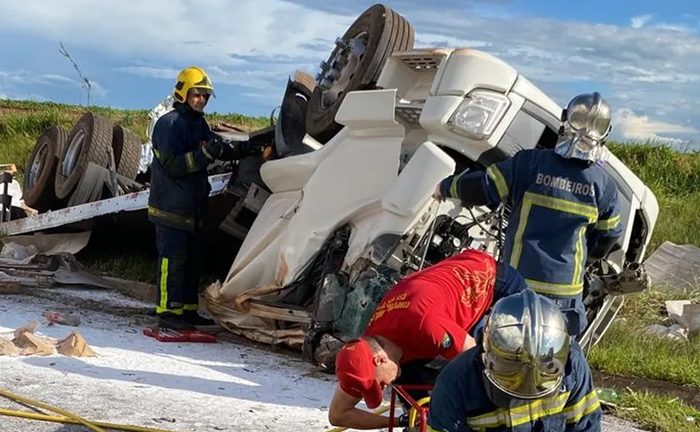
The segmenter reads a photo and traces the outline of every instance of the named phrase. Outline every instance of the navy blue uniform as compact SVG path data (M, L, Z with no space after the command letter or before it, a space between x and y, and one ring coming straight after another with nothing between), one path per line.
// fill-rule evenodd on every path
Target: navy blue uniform
M158 272L159 296L156 309L157 313L168 312L179 314L184 310L198 310L198 286L201 270L203 237L201 231L206 211L210 188L206 170L208 162L200 146L214 136L202 114L194 111L184 104L176 103L174 110L161 117L155 125L152 138L154 158L151 168L151 184L148 213L150 220L156 225L156 244L158 251Z
M428 431L451 432L482 431L487 432L527 432L531 431L550 432L595 432L601 430L601 413L600 404L592 382L590 370L579 346L573 341L565 370L565 374L560 390L550 396L511 408L500 408L491 403L485 390L484 366L478 348L474 348L460 355L443 368L438 378L431 397L428 424Z
M576 159L563 158L551 150L522 150L508 160L492 165L483 173L464 173L444 179L440 186L441 193L447 197L459 198L468 203L493 205L502 202L510 203L512 210L507 229L502 260L508 262L522 274L530 288L555 300L567 316L570 334L575 335L583 331L586 325L585 311L582 303L583 279L589 249L604 238L618 238L623 231L620 222L617 186L599 165ZM475 202L466 183L474 180L474 175L480 176L482 197Z

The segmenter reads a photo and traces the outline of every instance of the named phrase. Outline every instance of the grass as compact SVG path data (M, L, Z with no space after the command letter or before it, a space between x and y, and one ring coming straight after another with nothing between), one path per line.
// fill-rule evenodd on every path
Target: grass
M681 153L666 146L659 146L648 143L627 144L610 143L610 148L654 193L659 203L660 213L648 250L648 255L664 241L669 241L679 244L694 244L700 246L700 220L697 216L697 210L700 206L700 153L696 152Z
M671 325L670 321L666 315L664 303L667 300L690 299L696 302L700 299L700 292L694 291L683 293L669 293L657 290L651 290L635 295L628 295L626 304L621 313L621 318L614 323L601 341L591 352L588 358L591 367L600 371L618 375L635 376L671 382L676 384L700 387L700 336L692 336L688 342L679 342L650 335L644 333L643 329L651 324Z
M16 163L19 172L18 179L22 181L27 158L32 150L39 135L48 127L52 125L59 125L70 131L73 125L87 109L83 107L44 102L0 100L0 163ZM106 118L114 123L123 125L138 135L143 142L147 141L146 133L150 120L148 116L149 110L123 110L106 107L91 106L90 111ZM269 121L266 117L250 117L237 114L223 114L214 113L206 115L210 124L224 122L232 124L247 130L251 130L266 126Z
M676 399L654 395L647 392L638 392L627 389L619 394L618 408L613 409L613 413L618 417L633 421L646 430L654 432L697 432L700 428L700 411L699 411Z

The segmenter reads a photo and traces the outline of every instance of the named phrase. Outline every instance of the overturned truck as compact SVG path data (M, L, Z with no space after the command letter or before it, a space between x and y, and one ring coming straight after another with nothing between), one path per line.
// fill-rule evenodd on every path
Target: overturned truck
M243 242L225 280L206 289L207 306L220 323L231 331L268 343L283 343L302 349L309 361L329 365L335 346L361 334L375 305L395 280L468 247L486 250L498 257L509 207L464 209L455 201L438 202L431 197L438 181L465 167L479 171L524 149L554 147L563 109L509 64L475 49L413 49L413 28L404 18L385 6L375 5L363 13L338 40L327 61L322 62L315 81L297 77L289 82L277 124L262 133L275 143L275 160L242 162L231 186L239 197L238 209L253 209L257 217L244 228L229 220ZM584 295L590 324L581 341L590 348L601 337L621 307L626 293L643 290L648 282L641 263L659 212L654 194L612 153L603 168L619 185L624 233L609 256L586 270Z

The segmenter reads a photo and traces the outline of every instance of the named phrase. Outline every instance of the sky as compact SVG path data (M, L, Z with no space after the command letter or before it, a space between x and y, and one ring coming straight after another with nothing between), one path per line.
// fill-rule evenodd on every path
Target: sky
M326 59L336 40L362 11L375 2L363 0L254 0L119 0L27 0L0 2L0 98L42 100L73 104L86 104L86 89L70 61L59 52L61 42L91 84L90 104L119 108L150 109L170 93L178 71L189 64L203 67L213 80L217 95L206 109L211 112L268 115L281 101L287 78L297 68L316 75L319 62ZM416 47L467 47L483 50L511 64L563 107L576 93L598 91L609 101L613 111L613 138L619 140L657 140L688 148L700 147L700 2L689 0L590 0L583 2L532 0L386 0L386 4L408 19L416 31Z

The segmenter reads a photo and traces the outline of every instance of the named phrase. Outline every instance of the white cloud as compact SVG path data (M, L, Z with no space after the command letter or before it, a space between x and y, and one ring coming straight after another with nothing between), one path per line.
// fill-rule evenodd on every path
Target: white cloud
M646 14L644 15L637 16L631 18L631 24L632 28L637 29L641 28L648 22L652 19L653 15L651 14Z
M24 70L15 70L13 71L0 71L0 91L6 92L11 95L21 95L17 96L7 97L14 99L21 99L22 95L27 95L27 98L33 100L47 100L45 96L38 95L32 92L28 93L21 91L17 91L18 88L34 88L38 86L54 87L59 86L78 89L83 88L83 82L62 75L54 74L39 74ZM104 98L108 93L106 89L97 81L90 80L90 89L91 97L98 98Z
M672 137L667 135L690 134L697 134L698 130L693 127L653 120L645 115L639 115L629 108L621 108L615 112L613 120L614 129L618 135L624 139L628 139L659 142L667 142L676 144L680 143L689 142L686 140Z
M123 0L119 2L100 2L98 6L90 0L66 0L59 4L49 0L2 2L0 6L0 24L5 31L29 32L46 38L64 42L69 46L79 46L109 51L125 58L142 57L148 61L165 59L178 63L195 61L231 65L241 63L231 54L283 56L299 59L316 52L307 44L314 41L332 42L336 36L341 34L352 18L313 10L279 0L240 0L234 3L222 0L212 0L203 4L195 4L185 0Z
M0 1L0 26L5 33L29 35L83 50L92 49L125 66L118 71L154 78L172 80L182 66L196 63L209 71L216 84L242 87L240 94L275 94L275 103L288 75L298 68L315 73L319 61L326 58L335 40L370 2L328 2L322 5L308 0L241 0L237 1L213 0L196 4L186 0L123 0L119 2L100 2L98 7L92 0L63 0L60 5L50 0ZM634 107L637 112L651 113L663 112L668 123L682 124L689 117L692 125L700 125L700 38L696 32L679 25L661 23L651 14L632 17L629 25L613 25L569 20L495 15L486 16L472 5L450 6L447 1L439 1L440 7L416 1L398 0L395 6L416 28L416 46L465 46L484 50L510 63L562 105L574 91L600 90L614 107ZM55 77L55 85L71 85Z

